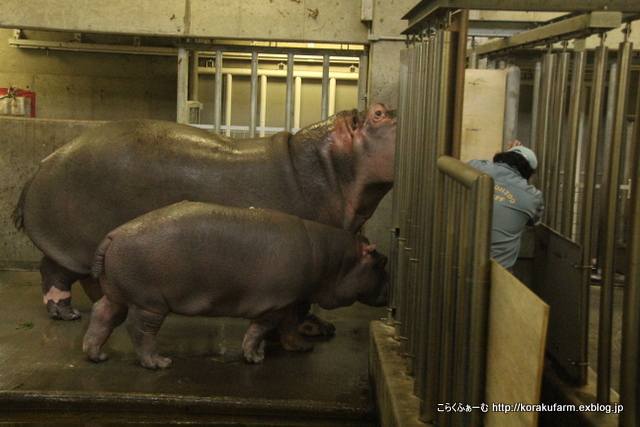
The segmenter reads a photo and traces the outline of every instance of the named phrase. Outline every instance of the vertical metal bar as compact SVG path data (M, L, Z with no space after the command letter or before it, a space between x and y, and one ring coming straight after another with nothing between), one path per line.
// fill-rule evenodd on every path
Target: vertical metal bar
M543 58L543 62L542 81L538 114L538 129L536 135L539 164L539 173L534 175L533 179L538 181L538 187L545 190L548 180L548 172L547 149L549 137L551 108L553 104L553 84L557 58L556 54L545 54ZM549 209L545 209L544 219Z
M431 277L432 284L429 295L429 337L433 334L434 342L427 344L427 364L424 372L426 376L425 383L424 402L421 401L421 419L425 421L441 419L443 414L437 411L437 404L442 392L442 387L438 373L448 355L441 354L441 345L443 338L442 321L442 308L443 289L437 285L442 274L444 261L439 250L434 250L432 254ZM456 51L454 47L457 41L455 33L440 30L437 34L437 55L439 55L439 64L437 92L438 105L436 109L437 115L436 145L441 152L451 152L452 144L452 114L454 107L455 69ZM434 216L436 223L442 224L448 222L442 215L443 207L437 206L445 203L442 174L436 172L436 196L434 202ZM445 243L444 236L440 226L434 229L434 248L441 248Z
M537 135L538 119L540 98L541 94L541 83L542 67L542 63L538 61L535 65L534 77L533 92L532 114L531 121L530 143L530 147L534 152L538 151Z
M400 200L399 220L400 228L398 240L397 255L396 285L397 295L397 310L394 323L395 329L393 337L401 342L400 351L404 353L406 349L405 323L408 315L407 311L406 284L406 271L408 267L408 260L406 248L410 227L409 204L412 188L413 166L414 158L413 153L416 145L414 136L415 128L414 124L406 121L403 130L403 137L406 141L404 166L405 174L403 180L404 187L402 193L402 200ZM408 78L405 117L410 118L414 117L415 107L415 88L417 76L416 69L416 49L413 45L407 52L408 70Z
M600 306L598 354L598 363L597 402L603 404L610 403L612 325L613 309L613 292L615 268L616 228L616 219L620 181L622 140L624 124L626 119L627 99L633 43L625 42L620 44L618 55L618 69L616 93L616 105L613 123L607 180L606 210L604 218L605 232L604 251Z
M455 254L456 230L460 223L456 219L457 213L455 208L459 187L452 178L446 176L444 191L445 198L444 217L448 220L443 223L445 230L444 243L441 247L443 263L440 284L443 290L443 297L442 302L443 308L442 327L443 335L441 348L442 358L440 373L440 395L439 402L451 402L454 394L452 379L456 368L453 357L455 348L454 323L455 315L458 308L455 304L454 267L456 261ZM457 419L456 414L450 414L450 418Z
M290 133L292 129L293 115L293 102L294 80L294 56L292 52L287 55L287 64L286 87L286 95L285 122L285 130Z
M267 91L267 76L263 74L260 78L260 98L259 121L259 125L262 129L258 132L260 137L265 137L265 132L264 127L266 127Z
M302 85L302 81L301 77L295 77L294 105L294 125L293 125L295 129L299 129L301 125L301 99Z
M215 83L214 106L214 131L221 134L222 114L222 92L223 88L222 75L222 50L216 51L215 64ZM230 97L231 89L229 86L227 89L229 98Z
M575 189L577 162L577 148L579 144L580 128L581 117L584 105L584 80L586 64L586 50L575 52L573 64L572 75L571 96L570 100L568 121L569 127L565 158L562 212L562 222L561 233L567 237L572 239L573 212L575 196Z
M468 397L465 401L470 402L471 406L479 406L483 404L486 380L486 356L487 344L490 273L491 222L493 207L493 179L487 175L482 175L476 181L477 186L474 192L477 199L473 202L476 207L474 222L474 253L472 268L469 317L471 321L469 327L469 381L467 385ZM471 413L471 426L482 426L482 412L476 411Z
M628 269L624 291L624 297L622 321L622 335L620 385L620 402L624 408L619 417L620 426L637 426L640 422L640 395L637 386L640 381L640 291L640 185L640 127L636 122L634 151L632 156L633 160L632 176L631 217L630 231L628 235ZM640 117L640 91L636 103L636 117Z
M321 119L323 120L328 117L328 99L329 83L330 61L329 55L324 54L323 57L323 63L322 86L321 111Z
M503 144L503 150L507 147L508 143L517 139L518 121L518 114L520 94L520 89L521 73L519 67L511 66L507 72L506 95L504 119Z
M567 84L570 55L567 51L559 54L559 59L556 79L554 89L554 101L553 105L551 135L550 142L547 150L548 154L546 159L550 177L547 183L547 186L543 193L546 200L547 224L554 229L558 229L558 204L560 188L559 184L560 180L560 169L562 150L561 152L564 119L565 119Z
M456 45L451 47L455 57L454 65L452 70L455 90L453 93L454 98L453 103L453 120L451 132L451 145L450 152L454 158L460 158L462 135L463 106L464 102L465 74L465 68L467 53L467 38L469 22L469 9L460 9L453 19L450 28L456 35Z
M395 187L392 193L392 222L391 235L389 273L391 281L390 286L389 305L387 309L387 325L393 326L393 323L397 306L396 295L396 275L398 251L398 241L400 225L399 218L400 202L404 188L403 178L404 176L404 156L405 152L404 147L405 139L403 135L405 123L405 100L407 96L407 81L408 77L407 50L401 50L400 55L399 90L398 103L398 120L396 150L395 152L396 166L394 169L394 179Z
M425 43L418 43L415 52L416 56L414 65L415 71L415 85L411 90L416 93L412 117L416 118L412 126L414 130L412 141L415 148L412 153L413 158L410 205L408 207L408 215L411 220L411 228L407 235L407 265L406 278L404 282L407 289L407 309L408 315L405 319L406 355L407 375L414 375L415 369L416 342L418 338L416 331L417 321L417 293L418 285L417 281L420 258L419 236L421 231L422 219L419 212L420 208L422 184L422 176L424 172L424 156L426 145L421 137L424 124L420 122L425 106L424 100L425 76L424 68L425 50Z
M225 124L228 128L224 131L226 136L231 136L231 131L230 127L232 122L232 111L233 89L233 77L231 73L226 75L226 86L225 109Z
M478 59L479 61L478 55L476 52L472 52L469 54L468 67L470 69L478 69Z
M442 292L439 283L441 264L441 254L439 249L443 243L443 232L442 227L434 227L432 235L432 242L434 249L431 254L431 265L429 279L430 285L427 292L428 306L426 320L427 330L425 334L425 368L421 371L424 376L420 413L420 420L427 422L435 422L441 414L437 412L437 406L439 395L439 372L441 361L440 355L441 339L441 320L442 306L441 302ZM439 30L433 40L433 53L435 73L432 74L432 83L434 98L434 103L432 107L432 145L438 147L437 126L444 108L444 104L437 88L443 87L441 79L443 42L443 31ZM435 171L433 183L434 187L433 210L433 218L435 222L442 224L443 200L443 175Z
M587 385L588 367L587 363L589 351L588 341L589 329L589 307L591 264L593 217L595 201L596 170L598 150L600 138L600 125L604 101L604 93L607 69L608 47L601 46L596 49L594 66L588 124L589 134L589 145L586 153L585 164L583 204L581 220L581 238L583 250L582 255L582 269L580 315L581 362L579 376L581 385Z
M469 319L469 311L468 307L469 301L469 292L467 279L469 272L469 262L472 252L471 246L472 240L473 208L471 204L471 193L468 189L462 192L460 203L461 220L458 250L458 267L456 301L457 310L455 322L456 351L454 355L454 365L456 369L454 373L453 387L454 393L452 401L457 402L462 402L465 397L465 388L467 383L468 373L468 366L466 362L466 356L469 352L467 335Z
M190 75L189 78L189 100L194 101L198 101L199 95L199 80L198 82L199 74L198 70L199 62L199 51L191 51L191 58L189 64Z
M187 104L188 96L189 57L187 49L180 47L178 51L177 63L178 67L177 80L177 117L176 121L179 123L188 123L189 112Z
M250 116L249 137L253 139L256 135L257 119L258 77L258 52L252 52L251 67L251 77L250 100Z
M336 83L337 83L335 78L330 78L329 83L328 107L328 116L331 116L335 114L336 98Z
M361 111L366 109L368 101L368 59L370 58L365 54L359 57L358 78L358 109Z
M416 329L419 339L415 346L416 358L414 376L414 393L423 400L424 394L424 371L426 364L425 335L428 328L427 316L428 304L428 295L431 284L429 279L431 262L433 226L434 227L432 203L434 191L434 177L437 152L437 146L433 142L433 110L435 103L433 79L437 76L434 71L436 63L435 53L435 37L431 36L425 39L424 44L425 56L423 64L422 79L424 86L424 107L423 116L418 119L424 124L420 136L425 146L424 155L424 164L422 176L422 184L423 191L421 195L422 204L419 210L423 227L423 231L419 237L420 261L418 276L419 291L417 296L418 304L418 324Z

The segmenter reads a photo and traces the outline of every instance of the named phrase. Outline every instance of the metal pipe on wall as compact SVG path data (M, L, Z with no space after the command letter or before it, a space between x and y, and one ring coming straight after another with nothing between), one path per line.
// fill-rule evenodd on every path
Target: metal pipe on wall
M250 116L249 137L253 139L256 135L257 120L258 88L258 52L252 52L251 67L251 76L250 99Z
M328 116L331 116L335 114L336 98L336 79L334 78L330 78L329 83L328 107Z
M216 51L215 64L216 69L215 80L214 108L214 132L221 133L222 113L222 92L223 88L222 81L222 70L223 66L222 61L222 50Z
M302 86L302 77L295 77L294 104L294 128L300 128L301 114L301 108Z
M178 67L177 80L177 116L176 121L179 123L188 123L189 114L187 100L188 102L188 89L189 67L189 59L188 50L182 47L178 49L177 63Z
M358 98L358 110L361 111L367 108L368 101L368 86L369 78L368 55L361 55L359 59Z
M328 117L328 101L329 81L330 63L329 59L329 55L323 55L323 66L322 87L321 110L321 119L323 120Z
M198 101L199 95L198 67L199 61L199 51L191 51L191 57L189 63L189 70L190 74L189 79L189 95L188 99L192 101Z
M612 326L613 310L613 292L615 268L616 233L616 221L621 173L621 156L624 126L626 120L627 98L629 87L632 48L633 44L629 42L620 43L618 54L618 67L616 93L616 102L612 130L612 137L609 155L609 164L607 175L606 209L604 219L605 232L603 245L604 251L600 306L598 353L598 363L597 402L603 404L610 403Z
M259 126L262 128L266 127L266 121L267 99L267 80L268 82L267 76L263 75L260 78L260 98L259 121ZM265 133L264 129L259 131L259 137L264 137Z
M287 56L287 65L286 88L286 98L285 102L286 106L285 113L285 131L291 132L292 128L293 116L293 108L294 74L294 56L291 52Z
M231 126L232 101L233 99L233 76L229 73L226 77L226 86L225 109L225 124L228 128L224 131L226 136L231 136L231 131L229 127Z

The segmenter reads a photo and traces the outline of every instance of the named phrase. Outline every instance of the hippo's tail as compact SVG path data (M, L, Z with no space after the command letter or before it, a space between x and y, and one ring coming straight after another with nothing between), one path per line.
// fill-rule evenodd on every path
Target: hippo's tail
M13 222L15 226L18 230L24 230L24 209L27 193L33 179L34 179L35 175L25 183L18 202L11 216Z
M98 281L104 269L104 263L105 255L112 241L111 237L107 236L99 245L94 258L91 270L92 277L97 281Z

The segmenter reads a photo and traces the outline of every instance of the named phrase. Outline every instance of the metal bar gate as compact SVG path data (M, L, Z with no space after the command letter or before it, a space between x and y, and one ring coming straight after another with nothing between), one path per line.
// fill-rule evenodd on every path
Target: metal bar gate
M395 327L394 336L400 341L408 373L414 377L414 392L421 400L420 418L427 423L474 426L482 425L482 411L455 413L445 411L441 404L445 402L464 402L472 406L481 404L484 398L487 320L488 316L490 233L493 186L492 178L447 155L451 150L456 58L456 33L439 29L436 33L414 43L401 54L399 121L393 216L392 270L393 286L388 322Z

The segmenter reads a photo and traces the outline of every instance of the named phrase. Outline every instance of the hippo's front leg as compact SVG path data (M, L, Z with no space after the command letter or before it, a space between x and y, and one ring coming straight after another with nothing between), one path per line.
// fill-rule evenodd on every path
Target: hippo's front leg
M278 326L280 339L281 344L285 350L294 351L309 351L313 349L313 344L305 340L300 334L298 329L299 327L299 322L300 318L298 310L293 307L288 311L286 316Z
M298 303L297 307L299 320L298 330L299 334L309 336L330 336L334 335L336 329L334 325L314 315L309 313L311 306L309 302L305 301Z
M134 346L137 355L143 367L151 369L166 368L171 367L172 361L168 358L160 356L157 351L157 340L156 336L167 314L161 314L155 313L145 310L138 306L133 305L129 307L129 314L127 320L126 327Z
M282 309L270 312L252 320L244 337L242 345L243 353L246 361L250 363L260 363L264 361L264 351L259 349L260 345L268 333L279 326L287 317L291 315L292 309L292 305Z

